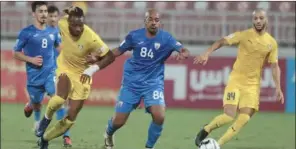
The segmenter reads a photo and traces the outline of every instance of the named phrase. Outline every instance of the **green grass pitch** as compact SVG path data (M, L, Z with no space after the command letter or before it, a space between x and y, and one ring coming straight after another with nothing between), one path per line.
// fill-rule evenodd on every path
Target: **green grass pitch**
M221 148L223 149L295 149L295 114L272 113L258 112L251 120L234 139ZM208 122L216 115L223 111L213 110L190 110L168 109L166 115L166 120L163 133L155 149L198 149L194 145L194 139L197 132L204 124ZM32 130L33 124L33 116L28 119L23 116L23 104L1 104L1 149L32 149L36 148L36 139ZM89 107L85 106L82 110L75 124L71 130L73 145L72 149L99 149L103 144L103 134L107 121L113 113L113 109L104 107ZM150 120L150 116L144 113L143 109L134 111L126 125L116 133L116 149L144 149L147 134L147 130ZM50 142L50 149L62 149L62 139L58 138ZM228 127L227 125L213 132L210 137L217 139L225 132Z

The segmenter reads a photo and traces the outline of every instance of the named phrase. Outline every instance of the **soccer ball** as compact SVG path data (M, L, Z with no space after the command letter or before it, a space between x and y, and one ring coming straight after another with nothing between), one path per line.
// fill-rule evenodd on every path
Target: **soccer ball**
M201 143L201 145L199 149L220 149L219 145L218 145L217 141L211 138L208 138L204 139Z

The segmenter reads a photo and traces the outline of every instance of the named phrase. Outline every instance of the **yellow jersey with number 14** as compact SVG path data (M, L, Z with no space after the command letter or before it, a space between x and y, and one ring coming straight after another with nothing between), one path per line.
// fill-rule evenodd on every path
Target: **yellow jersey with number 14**
M267 32L261 35L259 34L252 28L252 29L245 30L240 32L236 32L225 37L226 40L229 45L234 45L234 44L238 45L238 53L237 58L234 64L233 69L229 77L229 81L233 82L234 81L239 84L243 85L260 84L261 77L263 66L266 60L270 63L276 63L278 60L278 48L276 40Z
M85 58L89 53L101 50L102 54L99 56L103 56L110 50L107 46L101 39L91 28L86 25L84 25L84 30L81 36L78 40L74 41L69 31L69 25L66 16L59 21L58 25L60 30L62 42L62 47L61 52L58 57L57 60L57 69L58 69L76 76L80 76L83 72L83 71L89 67L86 62Z

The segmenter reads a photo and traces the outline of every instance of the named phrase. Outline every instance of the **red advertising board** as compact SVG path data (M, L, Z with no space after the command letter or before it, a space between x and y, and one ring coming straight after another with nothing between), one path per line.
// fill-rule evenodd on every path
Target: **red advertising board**
M225 86L235 58L211 58L206 66L193 65L193 56L187 60L181 63L171 59L168 60L166 64L165 75L165 96L167 107L186 108L193 108L214 109L222 107L222 101L223 91ZM10 51L1 51L1 102L16 103L24 103L28 101L25 89L26 83L25 67L24 63L15 60ZM86 104L100 106L112 106L117 97L122 77L123 64L127 56L121 56L109 67L95 74L93 79L92 92ZM261 99L260 110L284 111L284 105L277 103L274 96L275 91L270 67L264 67L261 88ZM286 70L284 60L280 60L280 65L283 74ZM281 75L283 90L285 93L285 75Z

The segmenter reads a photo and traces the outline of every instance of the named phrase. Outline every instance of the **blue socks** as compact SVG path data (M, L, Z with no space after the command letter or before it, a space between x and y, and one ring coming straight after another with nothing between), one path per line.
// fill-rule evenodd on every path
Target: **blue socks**
M59 109L56 113L56 119L59 120L63 119L66 113L66 109L63 107ZM65 137L69 137L70 135L69 130L67 130L64 134L63 136Z
M112 136L116 131L117 130L119 129L114 127L113 128L112 121L112 117L108 122L108 126L106 130L106 133L110 136Z
M41 118L41 114L40 110L34 110L34 116L35 122L39 122Z
M155 122L151 122L148 132L148 139L146 143L146 148L153 148L161 134L163 127L163 125L159 125L154 123Z

